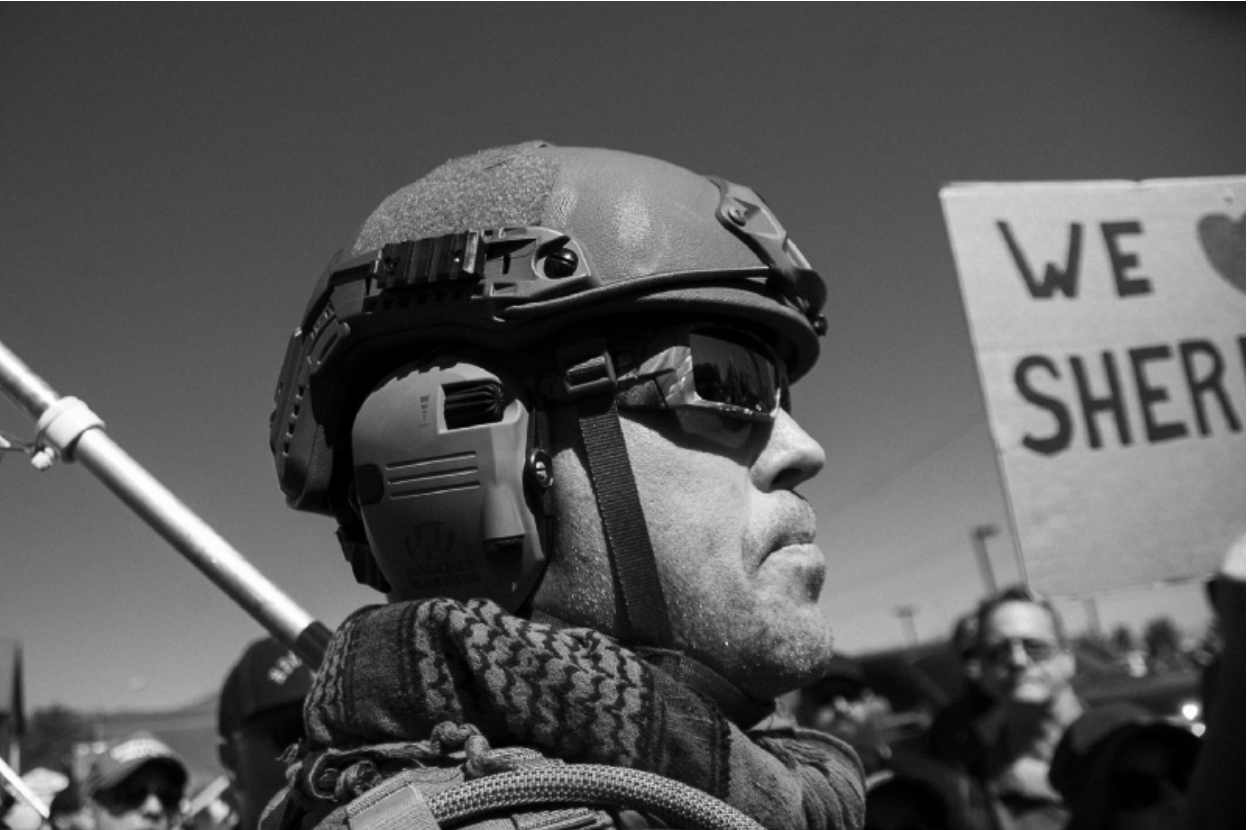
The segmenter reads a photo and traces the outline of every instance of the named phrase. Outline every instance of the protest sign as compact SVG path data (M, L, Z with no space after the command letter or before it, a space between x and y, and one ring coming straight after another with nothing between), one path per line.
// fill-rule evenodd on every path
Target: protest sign
M1244 527L1245 471L1244 181L1243 177L1135 182L960 184L943 188L941 197L960 280L986 403L1030 584L1043 591L1072 596L1208 575Z

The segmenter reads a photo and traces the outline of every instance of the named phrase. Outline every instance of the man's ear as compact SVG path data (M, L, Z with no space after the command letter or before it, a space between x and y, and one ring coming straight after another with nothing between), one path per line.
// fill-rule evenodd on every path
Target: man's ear
M1074 678L1076 667L1076 660L1073 652L1069 647L1065 647L1061 651L1056 659L1060 661L1059 665L1065 679L1069 681Z

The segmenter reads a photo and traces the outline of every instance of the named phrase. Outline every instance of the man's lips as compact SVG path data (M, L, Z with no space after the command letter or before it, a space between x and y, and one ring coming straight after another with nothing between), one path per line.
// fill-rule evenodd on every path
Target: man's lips
M816 518L813 510L808 503L798 497L785 502L785 507L778 516L774 517L775 531L767 546L768 556L780 550L791 547L813 545L816 534Z
M801 586L800 592L810 599L817 599L826 576L826 560L821 550L811 542L796 542L781 545L768 553L763 562L763 568L774 576L781 574L788 574L785 578L793 586Z
M770 516L765 531L759 538L760 544L751 547L757 557L754 568L769 573L771 579L779 579L798 595L810 600L818 597L826 575L826 561L821 550L814 543L816 532L816 518L813 509L798 495L791 493L782 494L780 501L771 503L777 508Z
M781 558L798 562L807 561L813 564L817 562L822 566L824 562L824 556L819 547L811 542L790 542L792 543L781 544L772 549L764 559Z
M769 554L791 547L813 546L816 533L813 528L809 529L801 528L797 529L788 529L779 536L769 547Z

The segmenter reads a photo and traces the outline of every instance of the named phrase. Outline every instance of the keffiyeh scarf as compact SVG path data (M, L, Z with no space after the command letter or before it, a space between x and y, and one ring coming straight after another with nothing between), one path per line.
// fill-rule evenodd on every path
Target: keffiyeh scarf
M298 813L351 798L399 769L428 762L452 740L470 751L473 739L498 747L523 745L568 762L627 767L660 774L697 788L740 809L771 830L860 828L863 818L862 772L852 750L832 737L794 729L745 734L728 720L712 704L607 636L587 628L559 628L511 616L490 601L436 599L359 609L336 632L304 709L307 740L291 757L290 782L284 801Z

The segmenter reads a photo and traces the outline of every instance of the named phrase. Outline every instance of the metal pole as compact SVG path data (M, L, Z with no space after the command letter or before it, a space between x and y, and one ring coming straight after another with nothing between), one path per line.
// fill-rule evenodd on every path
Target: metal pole
M311 668L319 667L331 633L263 575L239 553L106 435L102 423L79 402L60 397L0 342L0 390L40 425L41 440L49 427L42 422L51 407L73 409L80 423L87 424L81 432L66 439L53 439L49 441L66 461L78 460L146 522L275 637L292 648ZM81 406L64 407L68 401Z
M1095 641L1099 642L1103 641L1103 635L1097 602L1095 596L1089 596L1084 598L1084 604L1087 628L1089 634Z
M17 774L15 770L2 760L0 760L0 775L16 794L29 803L45 821L49 816L49 808L29 787L21 777Z
M1014 552L1016 564L1021 584L1026 588L1030 588L1029 577L1025 559L1020 542L1015 538Z
M994 525L979 525L973 528L971 536L974 550L984 583L987 595L991 596L997 594L998 588L988 554L985 541L989 537L995 535L999 529Z

